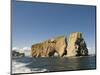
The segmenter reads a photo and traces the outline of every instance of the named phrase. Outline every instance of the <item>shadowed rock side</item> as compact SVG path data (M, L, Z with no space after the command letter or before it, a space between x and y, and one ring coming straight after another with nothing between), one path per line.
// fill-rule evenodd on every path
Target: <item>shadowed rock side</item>
M67 45L67 41L66 37L62 36L58 37L57 38L48 40L41 43L40 43L33 45L32 44L31 51L31 55L34 57L48 57L52 56L57 55L61 57L65 55L67 51L66 52Z
M77 32L70 34L70 36L68 42L67 52L67 56L84 56L88 55L88 50L85 42L82 36L82 33L78 32Z

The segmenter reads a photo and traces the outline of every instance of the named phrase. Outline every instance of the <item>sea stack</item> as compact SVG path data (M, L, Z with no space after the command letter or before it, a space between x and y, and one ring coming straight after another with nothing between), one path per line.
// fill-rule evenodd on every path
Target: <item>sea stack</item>
M71 33L69 37L67 51L67 56L87 56L88 55L88 51L86 43L82 35L82 33L78 32L73 32L75 33Z

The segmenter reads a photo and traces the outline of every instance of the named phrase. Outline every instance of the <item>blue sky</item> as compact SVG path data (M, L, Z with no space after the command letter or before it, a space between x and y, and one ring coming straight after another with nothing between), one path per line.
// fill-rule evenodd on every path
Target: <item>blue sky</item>
M13 2L12 11L13 9L12 14L12 47L17 47L21 48L26 47L31 47L31 45L48 39L54 37L62 35L69 36L71 32L82 32L88 47L91 51L89 52L94 53L95 51L95 8L96 10L95 6L86 6L70 5L64 4L66 5L60 4L52 4L42 3L26 2L15 2L15 1Z

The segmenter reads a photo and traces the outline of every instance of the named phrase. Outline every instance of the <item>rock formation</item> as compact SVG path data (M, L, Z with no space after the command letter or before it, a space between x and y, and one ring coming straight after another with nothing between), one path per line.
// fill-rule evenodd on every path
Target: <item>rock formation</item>
M67 56L84 56L88 55L88 50L85 42L82 36L82 33L78 32L75 32L71 34L70 35L68 42L67 52Z
M66 37L62 36L59 37L45 41L44 42L33 45L32 44L31 51L32 51L31 54L33 57L47 57L54 56L56 52L56 56L58 53L58 56L64 56L66 53L67 41Z
M85 42L83 36L82 38L82 33L78 32L73 32L75 33L71 33L68 41L68 47L67 44L67 38L65 36L61 36L56 38L45 41L44 42L32 45L31 50L31 55L34 57L43 57L58 56L62 57L65 56L84 56L88 55L88 50Z

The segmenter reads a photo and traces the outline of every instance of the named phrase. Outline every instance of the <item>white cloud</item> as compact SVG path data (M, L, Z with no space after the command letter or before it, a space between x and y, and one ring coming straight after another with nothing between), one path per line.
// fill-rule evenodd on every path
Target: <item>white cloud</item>
M89 54L95 54L95 48L93 47L94 48L88 47Z
M19 48L17 47L13 47L12 50L19 50Z
M89 47L88 50L92 50L93 49Z
M31 50L31 48L29 47L24 47L21 49L26 50Z
M13 47L12 50L24 51L25 50L31 50L31 48L29 47L17 48L19 47Z

